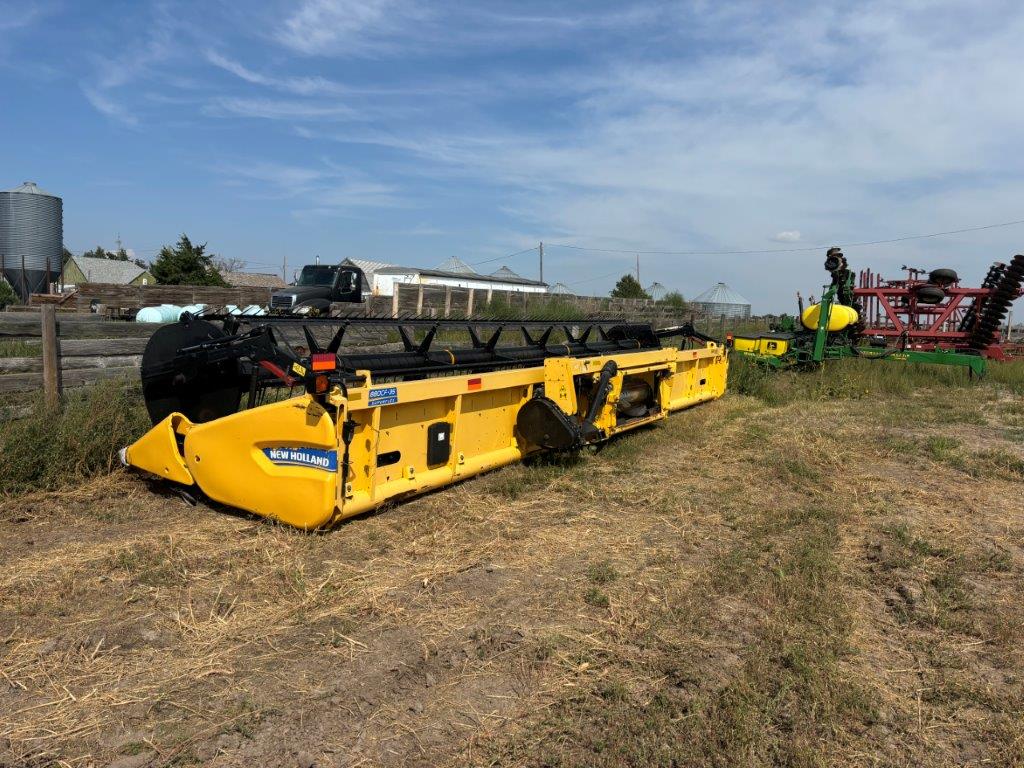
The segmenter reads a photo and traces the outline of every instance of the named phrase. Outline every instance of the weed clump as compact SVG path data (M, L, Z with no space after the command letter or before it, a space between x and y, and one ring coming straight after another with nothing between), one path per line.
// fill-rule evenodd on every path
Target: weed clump
M598 562L591 564L587 571L587 575L590 581L598 585L602 585L610 583L618 579L619 573L609 560L603 560Z
M30 414L23 418L0 423L0 465L5 469L0 475L0 494L7 495L67 487L83 479L110 472L117 463L117 450L133 441L151 425L136 390L128 391L123 381L100 382L84 391L67 394L62 408L58 413L48 409L41 398L34 402Z

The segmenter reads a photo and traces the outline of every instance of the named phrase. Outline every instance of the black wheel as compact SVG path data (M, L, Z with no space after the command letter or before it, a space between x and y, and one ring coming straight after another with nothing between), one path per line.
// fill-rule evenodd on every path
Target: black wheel
M944 299L946 295L944 290L940 287L936 285L927 284L921 286L916 289L916 294L918 302L926 304L938 304Z
M958 282L959 278L955 270L947 268L941 268L930 271L929 277L930 282L943 287Z

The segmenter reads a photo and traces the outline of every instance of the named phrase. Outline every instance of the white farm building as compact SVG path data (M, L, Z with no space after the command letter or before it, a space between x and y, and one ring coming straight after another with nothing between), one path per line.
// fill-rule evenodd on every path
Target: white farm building
M469 288L480 290L515 291L530 293L548 293L548 285L543 282L521 277L507 267L503 266L491 274L481 274L457 258L451 258L435 268L406 267L380 262L357 259L344 259L341 266L356 266L363 270L366 280L364 290L372 295L383 296L393 296L395 284Z

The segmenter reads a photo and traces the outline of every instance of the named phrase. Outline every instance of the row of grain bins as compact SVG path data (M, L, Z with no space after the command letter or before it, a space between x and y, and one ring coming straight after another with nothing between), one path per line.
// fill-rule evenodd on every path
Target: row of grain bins
M50 283L57 279L61 269L63 249L62 199L42 190L33 182L27 181L17 188L0 192L0 272L23 301L27 301L31 293L46 292Z

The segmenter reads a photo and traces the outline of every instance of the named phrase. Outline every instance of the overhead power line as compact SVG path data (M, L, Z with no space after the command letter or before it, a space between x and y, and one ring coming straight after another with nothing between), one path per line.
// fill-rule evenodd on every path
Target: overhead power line
M485 260L470 263L469 266L475 266L494 262L509 259L520 255L538 250L539 246L535 246L514 253Z
M833 246L844 247L863 247L944 236L1013 226L1024 224L1024 219L946 231L859 242L806 246L793 248L760 249L688 251L597 248L567 244L546 243L547 246L592 252L650 255L731 255L754 254L789 253L814 251Z

